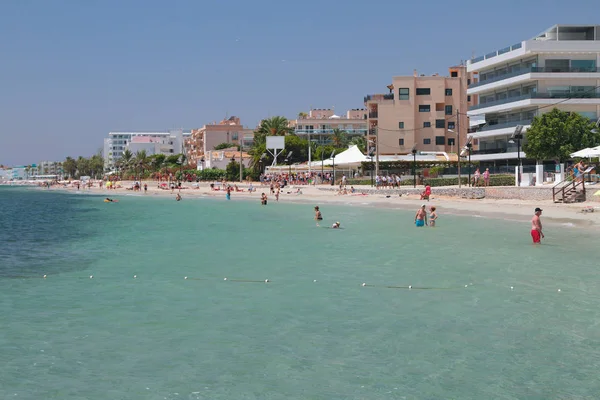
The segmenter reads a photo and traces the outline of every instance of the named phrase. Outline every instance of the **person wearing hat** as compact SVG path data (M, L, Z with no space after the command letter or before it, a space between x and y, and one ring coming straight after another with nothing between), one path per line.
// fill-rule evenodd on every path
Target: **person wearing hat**
M340 227L340 222L339 221L335 222L332 226L332 229L339 229Z
M535 244L540 244L541 242L541 238L544 238L544 235L542 231L542 225L540 217L542 213L542 209L538 208L535 208L535 213L532 219L531 235L533 240L534 245Z
M422 227L426 225L427 225L427 219L426 204L422 204L421 208L418 209L415 216L415 223L416 227Z

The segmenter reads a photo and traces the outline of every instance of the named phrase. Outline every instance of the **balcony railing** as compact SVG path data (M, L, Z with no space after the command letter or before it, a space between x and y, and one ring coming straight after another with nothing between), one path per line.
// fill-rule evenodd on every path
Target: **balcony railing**
M315 129L311 130L295 130L295 134L300 135L309 135L307 134L316 135L326 135L334 133L334 129ZM368 129L339 129L350 135L366 135Z
M600 73L600 68L565 68L532 67L528 68L524 68L501 74L482 80L480 76L480 82L473 83L467 87L469 88L473 88L492 83L500 81L506 79L530 73Z
M375 101L390 100L394 100L394 93L389 93L387 94L372 94L365 96L364 97L364 103L365 103L372 100Z
M515 127L518 125L529 125L532 123L532 119L528 119L524 120L518 120L503 122L504 123L488 124L484 125L480 130L481 131L487 131L501 129L506 128Z
M489 154L508 153L517 152L518 147L516 145L514 146L502 147L496 148L492 148L477 150L473 150L470 155L484 155Z
M469 111L509 103L529 99L586 99L584 98L595 99L600 98L600 93L596 92L564 92L562 93L531 93L523 95L510 97L479 104L469 107Z
M378 112L369 112L369 115L368 113L369 118L378 118Z
M504 54L522 47L522 43L518 43L511 46L489 53L484 56L482 56L475 58L471 60L470 61L471 64L476 63L482 61L486 59L492 58L498 55Z

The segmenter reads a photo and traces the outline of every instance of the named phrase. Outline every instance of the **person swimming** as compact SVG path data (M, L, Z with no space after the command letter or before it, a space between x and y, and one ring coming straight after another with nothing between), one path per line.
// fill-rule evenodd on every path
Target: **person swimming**
M112 199L108 197L104 199L104 202L115 202L117 201Z
M176 201L181 201L182 199L181 195L178 193L176 196Z
M331 228L334 229L339 229L340 227L340 222L338 221L334 223Z

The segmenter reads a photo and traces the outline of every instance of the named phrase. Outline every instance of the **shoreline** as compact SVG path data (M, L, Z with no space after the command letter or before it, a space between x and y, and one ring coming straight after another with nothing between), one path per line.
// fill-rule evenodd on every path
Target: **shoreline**
M354 194L340 195L329 187L301 185L291 185L281 190L280 202L285 203L308 204L316 205L329 204L375 208L398 209L415 211L422 203L428 206L436 206L439 212L443 214L507 220L526 221L532 216L534 207L540 207L544 210L543 221L554 224L598 229L600 220L600 207L594 207L598 203L589 202L565 204L555 203L550 200L490 199L472 199L433 195L430 201L421 200L418 194L389 195L377 194ZM36 190L45 190L113 197L129 196L157 198L175 197L179 190L172 191L158 188L156 181L148 182L148 192L127 190L126 187L132 186L132 182L124 181L122 188L108 190L97 186L78 190L74 187L52 187L50 189L36 186ZM191 184L185 184L180 192L183 199L190 198L225 198L225 191L212 191L208 182L200 182L198 188L192 188ZM269 195L269 186L257 184L253 193L232 191L232 199L259 202L261 193L265 192L269 198L269 204L275 202L274 195ZM231 183L247 191L248 184ZM293 193L299 187L303 194L298 195ZM367 188L356 187L358 193ZM591 209L595 212L582 212L583 209Z

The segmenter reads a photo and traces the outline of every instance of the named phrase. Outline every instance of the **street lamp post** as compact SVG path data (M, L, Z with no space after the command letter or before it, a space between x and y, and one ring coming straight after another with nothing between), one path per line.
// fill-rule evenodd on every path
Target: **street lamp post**
M460 152L458 151L460 144L460 132L458 129L458 120L459 116L457 110L457 130L455 131L451 129L448 129L448 132L455 133L457 136L457 143L458 173L458 183L460 189L461 187L461 159Z
M468 177L468 185L471 186L471 171L472 167L471 162L471 153L472 143L469 141L466 145L468 153L469 170Z
M332 178L331 185L333 186L335 183L335 150L331 153L330 157L332 160L332 165L333 169L332 174Z
M416 188L416 156L417 152L416 145L414 145L411 151L413 155L413 187Z
M243 181L243 171L244 167L243 162L243 134L242 134L240 142L240 172L239 182L242 183Z
M374 185L374 166L373 162L374 156L374 149L370 148L372 149L369 149L369 157L371 161L370 167L371 171L371 187L375 186Z
M521 169L522 171L521 162L520 152L521 146L521 141L523 138L522 129L523 131L523 125L517 125L514 132L510 138L509 143L514 143L516 139L517 145L517 155L518 159L517 172L517 186L520 187L521 185Z
M321 147L321 152L322 166L321 179L321 183L323 183L324 179L324 151L325 151L324 147Z

